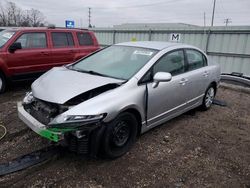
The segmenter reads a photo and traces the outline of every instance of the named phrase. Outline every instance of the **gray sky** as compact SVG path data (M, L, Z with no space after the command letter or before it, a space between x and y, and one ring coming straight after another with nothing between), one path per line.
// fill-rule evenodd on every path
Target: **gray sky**
M154 0L156 1L148 0L98 0L39 0L8 0L15 3L23 9L27 9L34 8L40 10L46 16L46 20L50 23L56 24L56 26L65 26L65 20L74 20L78 27L82 26L86 27L88 24L88 7L92 7L92 14L91 23L97 27L105 27L123 23L142 23L175 22L188 23L190 24L203 25L204 22L203 15L206 11L206 25L211 24L211 20L213 0ZM229 25L250 25L250 0L217 0L214 25L224 25L224 18L230 18L233 22Z

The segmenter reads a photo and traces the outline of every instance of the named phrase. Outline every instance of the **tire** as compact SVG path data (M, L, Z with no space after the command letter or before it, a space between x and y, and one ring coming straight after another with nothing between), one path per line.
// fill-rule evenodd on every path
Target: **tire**
M215 97L216 91L215 89L211 84L207 89L205 93L201 107L202 110L207 110L211 108L213 100Z
M0 72L0 94L5 92L6 84L6 80L3 74Z
M117 116L113 121L108 124L104 133L103 140L103 151L104 157L112 159L119 157L123 155L128 152L135 142L136 140L138 123L134 115L130 113L126 112L124 112Z

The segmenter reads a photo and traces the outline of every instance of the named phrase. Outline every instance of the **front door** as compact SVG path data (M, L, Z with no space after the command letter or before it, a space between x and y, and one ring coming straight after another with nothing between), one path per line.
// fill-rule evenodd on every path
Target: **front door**
M13 75L17 75L31 73L46 71L47 69L47 65L51 63L50 53L50 49L48 48L47 41L46 32L27 32L29 33L24 33L19 36L15 42L20 42L22 47L23 48L15 51L16 52L10 53L12 52L7 52L7 54L6 58L9 69L9 70Z
M172 80L168 82L160 82L158 86L155 88L152 87L152 83L148 83L147 88L148 86L148 102L147 125L151 127L155 126L169 119L177 114L182 112L185 108L186 99L185 94L187 90L187 85L188 79L186 76L185 69L184 50L176 50L171 52L170 52L161 57L159 61L152 67L153 69L152 71L154 76L158 72L168 72L172 74Z

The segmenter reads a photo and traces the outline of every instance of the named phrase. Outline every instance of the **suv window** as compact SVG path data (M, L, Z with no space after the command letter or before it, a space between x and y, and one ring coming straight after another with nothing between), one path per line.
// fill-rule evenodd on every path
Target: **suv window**
M173 76L184 72L185 70L184 58L184 54L183 50L178 50L166 54L154 65L153 70L153 75L158 72L168 72L172 74Z
M189 70L194 70L200 68L204 66L206 66L206 59L203 54L196 50L193 50L187 49L186 52Z
M77 33L77 37L80 45L83 46L93 45L93 41L91 35L88 33Z
M21 35L16 41L16 42L20 42L23 49L36 48L46 48L47 46L46 33L25 33Z
M72 34L69 32L52 32L52 42L54 47L61 47L74 46L74 43Z

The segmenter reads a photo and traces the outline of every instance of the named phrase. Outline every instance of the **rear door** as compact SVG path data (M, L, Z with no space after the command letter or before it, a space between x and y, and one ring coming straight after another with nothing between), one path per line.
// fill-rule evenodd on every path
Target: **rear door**
M15 75L46 71L48 68L48 66L51 62L50 53L51 53L49 48L48 47L47 33L38 31L36 32L32 32L28 31L30 32L24 32L20 33L15 42L20 42L23 49L19 49L12 53L8 52L7 53L7 57L6 59L10 72Z
M75 54L77 54L78 50L75 46L75 42L74 41L72 32L65 32L59 31L55 31L50 33L51 35L51 40L52 44L51 51L51 55L53 62L53 66L62 66L60 65L68 64L74 62L75 58Z
M88 32L76 32L76 34L79 46L79 54L77 55L77 59L79 59L99 49L99 46L95 44L95 40L92 35Z
M193 49L185 49L186 58L188 63L188 71L187 73L189 78L188 87L187 97L187 101L189 105L195 105L195 104L203 99L203 95L205 92L209 84L209 73L210 75L209 69L207 65L207 60L205 56L200 51Z

